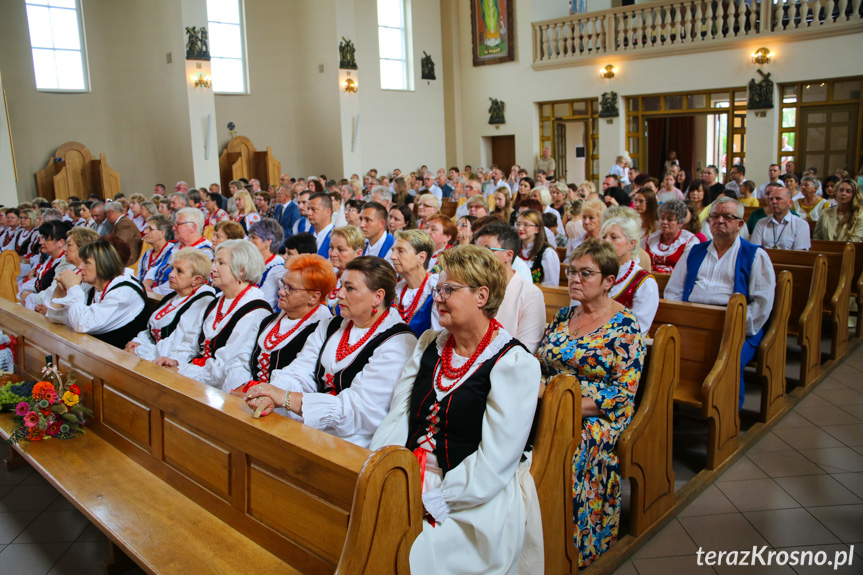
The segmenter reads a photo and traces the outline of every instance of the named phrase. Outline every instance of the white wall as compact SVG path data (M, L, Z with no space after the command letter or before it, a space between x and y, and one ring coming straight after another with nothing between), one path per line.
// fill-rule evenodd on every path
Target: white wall
M468 1L457 4L460 22L458 54L460 59L462 84L466 87L461 93L462 163L476 164L480 157L482 136L495 135L494 127L487 125L488 97L505 100L507 124L500 128L516 135L517 162L532 171L539 151L539 136L536 127L536 102L561 99L598 98L604 91L615 90L622 98L629 95L743 87L757 75L749 59L752 51L764 42L777 55L767 69L776 83L849 76L859 73L842 58L834 58L833 54L846 53L855 36L850 35L812 40L758 39L757 44L742 42L726 50L631 60L612 55L598 63L594 60L582 66L538 71L531 67L533 56L531 21L522 15L531 13L542 0L516 0L516 37L517 61L502 64L473 67L471 58L470 7ZM775 123L758 117L756 122L750 122L747 137L748 174L766 174L769 162L766 155L753 148L757 140L770 137L773 141L771 150L776 150L777 133L768 124ZM600 169L605 170L613 163L614 157L625 149L622 116L609 125L600 119ZM601 80L597 70L606 63L613 64L620 70L613 80Z
M17 204L18 200L15 179L15 169L13 163L13 152L10 140L9 125L8 126L5 110L0 110L0 205L8 206ZM2 94L3 86L1 78L0 81L0 94Z

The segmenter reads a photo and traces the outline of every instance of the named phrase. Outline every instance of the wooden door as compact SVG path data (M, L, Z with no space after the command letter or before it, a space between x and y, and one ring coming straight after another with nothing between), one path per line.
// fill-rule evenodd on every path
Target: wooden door
M507 136L495 136L491 137L492 151L492 163L497 165L502 171L505 176L508 176L512 166L516 163L515 144L515 135Z
M555 164L554 178L565 181L567 177L567 149L566 124L563 122L554 122L554 145L553 145Z
M856 169L854 156L857 144L856 142L859 111L858 104L844 104L820 107L801 107L802 114L798 146L801 158L797 165L798 172L812 167L816 168L819 175L831 174L840 169L855 173Z

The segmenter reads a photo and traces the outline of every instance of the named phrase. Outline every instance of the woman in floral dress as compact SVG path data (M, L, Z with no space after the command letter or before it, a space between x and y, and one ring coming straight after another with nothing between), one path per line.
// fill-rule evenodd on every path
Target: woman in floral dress
M616 543L619 524L621 495L618 459L614 451L619 437L631 420L645 352L643 340L638 322L633 313L608 296L619 270L618 258L612 246L590 239L576 248L566 269L570 295L579 305L561 309L549 326L536 354L546 375L550 377L562 373L573 373L582 385L582 440L573 462L573 501L575 542L580 552L580 568L589 564Z

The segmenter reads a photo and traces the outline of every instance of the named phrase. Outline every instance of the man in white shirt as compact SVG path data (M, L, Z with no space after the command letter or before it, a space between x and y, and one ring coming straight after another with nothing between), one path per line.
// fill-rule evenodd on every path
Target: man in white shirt
M327 259L329 255L330 234L333 228L332 219L333 208L331 199L328 194L321 192L312 194L309 198L308 205L306 209L306 217L313 227L316 239L318 250L318 254Z
M391 262L391 253L395 238L386 231L388 213L385 207L377 202L369 202L364 205L360 215L359 227L366 239L366 247L363 255L377 256Z
M426 173L423 177L423 186L420 190L420 193L430 193L434 195L439 201L442 200L442 191L435 183L435 176L430 173Z
M307 208L312 191L304 188L304 184L294 184L293 190L296 195L295 199L298 210L299 217L294 224L291 231L291 235L307 232L312 232L313 228L307 217Z
M496 318L508 332L519 340L531 354L535 353L545 332L545 305L542 291L528 279L515 272L512 266L514 258L520 247L519 237L506 223L495 222L481 228L473 239L477 246L489 248L504 265L507 276L507 289Z
M464 189L465 193L464 198L464 202L459 205L456 211L455 220L457 221L462 217L469 215L469 209L467 203L468 200L472 197L482 193L482 184L480 181L471 179L464 184Z
M745 178L745 168L743 164L736 164L731 167L729 175L730 175L730 181L725 184L725 189L733 191L740 196L740 188Z
M377 186L372 189L371 198L371 202L375 202L383 206L387 213L391 207L393 193L387 186Z
M777 184L784 187L784 182L779 178L780 174L780 167L776 164L772 164L769 166L768 173L769 181L762 184L757 187L755 193L755 197L759 199L767 198L766 191L768 184Z
M741 354L741 369L739 406L743 406L744 394L743 369L753 359L763 335L763 329L772 311L776 281L772 264L765 250L740 238L739 233L743 225L744 206L732 198L722 197L712 203L708 219L713 237L712 241L692 245L683 255L673 271L664 292L664 299L725 306L733 293L742 293L747 301L746 336Z
M785 187L772 187L768 200L773 215L758 221L750 238L751 243L772 249L801 250L808 250L811 246L810 228L806 221L790 212L792 203L791 192Z
M503 172L497 167L495 167L492 172L492 176L491 185L489 188L489 192L486 196L491 195L501 186L505 186L511 196L511 190L508 183L506 181L503 176Z

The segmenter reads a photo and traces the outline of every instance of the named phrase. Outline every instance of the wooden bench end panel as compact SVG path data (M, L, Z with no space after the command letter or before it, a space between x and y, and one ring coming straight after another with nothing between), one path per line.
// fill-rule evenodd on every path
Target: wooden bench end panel
M405 448L394 446L387 446L373 452L363 467L356 486L350 520L343 548L339 550L341 557L335 572L339 575L372 575L380 573L409 573L409 550L423 529L423 510L419 466L413 454Z
M671 509L674 503L675 475L672 465L673 404L675 391L680 375L680 332L674 325L663 325L657 329L641 381L642 395L633 420L620 436L617 447L621 476L631 480L632 492L630 510L630 534L637 537L643 533Z
M777 276L774 303L770 318L765 328L765 332L756 354L756 375L762 385L760 420L767 423L784 408L786 387L785 382L785 367L787 355L787 338L793 290L791 271L783 270Z
M549 381L543 395L532 457L531 473L536 487L542 518L544 545L545 569L547 573L576 573L578 564L578 552L574 545L572 511L572 461L581 439L581 387L573 375L558 375Z

